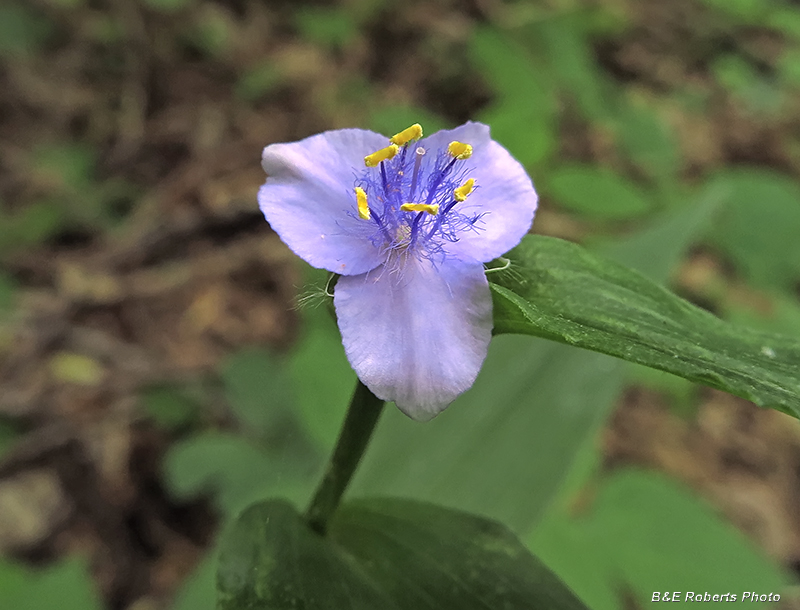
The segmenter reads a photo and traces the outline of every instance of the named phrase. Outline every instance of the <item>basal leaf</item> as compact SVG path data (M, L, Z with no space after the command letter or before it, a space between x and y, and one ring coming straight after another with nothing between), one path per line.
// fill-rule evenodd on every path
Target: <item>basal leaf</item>
M422 503L387 499L365 501L343 506L333 520L327 539L311 531L289 504L277 501L262 502L246 510L222 542L218 576L219 610L283 609L312 610L333 608L399 610L481 610L501 608L524 610L586 610L584 605L502 525L483 518Z
M339 548L309 529L301 517L288 503L281 501L268 501L250 506L239 518L222 541L217 579L218 599L218 610L267 610L289 608L300 610L311 610L333 608L349 608L353 610L372 610L376 608L399 610L386 594L378 589Z
M633 470L616 473L600 491L587 525L596 531L605 546L604 553L613 564L619 567L619 574L633 587L642 602L648 602L661 583L669 581L671 587L684 593L682 600L687 601L685 592L696 593L756 590L760 593L779 590L785 580L778 569L754 548L752 544L686 490L658 475Z
M221 366L221 375L224 382L229 404L239 420L254 431L262 431L273 425L278 415L293 406L294 401L288 380L288 375L283 364L276 355L264 349L246 348L229 356Z
M674 267L700 234L706 230L728 191L723 185L711 184L702 189L698 194L689 198L689 204L660 217L656 222L622 239L605 239L598 244L597 252L627 267L634 269L654 281L663 283L667 281Z
M797 236L800 225L800 186L788 176L754 168L721 171L709 182L724 190L726 204L713 226L710 237L729 256L751 283L763 286L777 286L789 289L800 279L800 241Z
M634 271L597 257L575 244L549 237L529 236L507 256L512 262L509 271L493 274L495 332L530 334L597 351L666 371L746 398L761 406L775 408L800 417L800 339L759 332L729 324L683 300Z
M706 606L714 603L713 594L735 593L738 602L747 601L750 608L769 607L776 604L752 604L752 599L742 600L742 592L779 593L787 580L780 570L737 531L721 519L701 501L676 484L654 473L632 470L615 473L601 485L590 507L579 515L571 515L561 505L558 512L551 511L531 538L531 545L596 610L614 610L625 607L615 594L623 589L634 595L641 606L648 605L655 591L679 592L679 601L704 601Z
M288 364L289 378L296 401L296 412L305 430L316 444L325 451L329 451L335 441L357 378L345 357L340 335L333 318L324 307L303 311L304 327L300 338L290 356ZM311 374L314 383L308 381Z
M680 164L680 155L674 135L666 124L652 108L639 104L630 104L625 107L621 118L615 125L620 144L629 157L652 178L669 180L673 178Z
M650 211L651 204L635 185L623 177L608 170L586 165L571 165L559 168L551 173L546 188L558 203L569 209L594 218L613 220L621 220L642 215Z
M217 505L224 514L233 514L258 498L268 496L280 496L294 499L305 498L310 490L311 482L302 464L291 464L279 456L270 455L242 438L228 434L207 433L194 436L175 445L167 456L164 467L167 483L174 494L179 497L188 498L213 492Z

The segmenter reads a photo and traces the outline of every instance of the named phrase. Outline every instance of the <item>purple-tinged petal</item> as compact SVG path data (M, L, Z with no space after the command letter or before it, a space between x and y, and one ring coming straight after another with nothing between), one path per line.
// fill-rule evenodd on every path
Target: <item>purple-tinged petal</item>
M506 149L491 139L489 126L479 123L469 122L455 129L440 131L421 141L421 145L432 150L444 150L452 140L472 144L473 155L462 162L470 169L468 176L475 179L475 189L464 202L458 203L456 209L467 217L481 215L474 231L463 231L459 233L459 240L446 245L446 250L455 255L472 257L483 262L487 262L505 253L517 245L531 227L538 200L531 180L523 167Z
M363 170L365 156L387 145L387 138L373 132L357 129L345 129L325 132L294 143L273 144L263 149L262 164L268 179L258 192L260 207L268 222L284 242L299 256L313 266L344 275L361 274L374 268L383 262L384 256L367 236L376 229L357 217L356 199L353 188L356 172Z
M334 303L347 357L360 379L379 398L395 402L400 409L413 419L424 421L435 416L472 385L486 356L492 329L492 301L483 265L473 260L467 262L450 259L436 268L428 259L411 258L398 268L382 266L363 275L340 278L335 287Z

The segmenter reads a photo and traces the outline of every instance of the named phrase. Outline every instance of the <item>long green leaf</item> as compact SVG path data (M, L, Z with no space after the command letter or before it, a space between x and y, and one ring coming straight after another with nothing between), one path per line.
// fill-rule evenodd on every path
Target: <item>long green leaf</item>
M494 299L495 332L529 334L608 354L675 374L748 399L761 406L775 408L800 417L800 339L759 332L731 325L683 300L634 271L597 257L575 244L549 237L529 236L508 255L511 265L508 270L492 275Z

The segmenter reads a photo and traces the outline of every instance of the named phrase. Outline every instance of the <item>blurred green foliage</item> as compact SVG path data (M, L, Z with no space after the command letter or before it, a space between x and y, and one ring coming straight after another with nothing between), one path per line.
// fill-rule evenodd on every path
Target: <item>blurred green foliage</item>
M780 592L788 580L775 565L766 559L739 533L690 493L661 476L636 470L618 472L599 484L589 510L582 514L577 509L550 512L531 536L529 545L595 610L615 610L620 608L619 593L630 590L639 605L647 605L655 591L682 591L681 601L685 600L685 592L735 593L740 602L743 591ZM754 602L757 607L766 607L764 603Z
M279 68L271 60L266 62L261 62L243 71L240 76L236 84L235 93L241 98L250 102L254 102L273 91L283 82L283 77Z
M14 563L4 561L0 563L0 598L4 607L28 610L51 610L55 608L66 610L99 610L103 607L99 595L83 561L75 559L66 559L55 565L39 570L33 570Z
M159 12L168 13L176 12L191 6L193 4L193 0L141 0L144 5Z
M370 115L368 128L383 134L394 134L415 123L420 123L423 127L426 134L431 134L442 129L448 129L454 127L449 122L424 108L408 106L384 106L373 110Z
M153 419L159 428L173 432L177 432L188 428L198 423L201 406L181 389L169 386L150 387L143 391L140 397L142 407L147 416Z
M191 17L187 22L183 34L184 42L188 47L193 49L206 58L213 59L222 59L230 52L235 42L235 36L229 15L221 9L212 4L204 4L197 10L191 13ZM171 2L183 2L186 0L167 0Z
M672 184L680 167L680 151L674 134L668 123L661 118L656 109L648 106L644 103L626 103L624 111L624 119L617 122L616 127L619 147L646 176L657 183L668 185Z
M132 207L132 202L138 194L138 190L122 178L112 177L101 181L96 177L97 152L87 145L76 143L50 143L39 145L31 151L27 161L31 183L36 186L39 197L17 212L4 212L0 207L0 255L18 249L35 245L66 229L75 228L102 230L112 230L118 227Z
M295 22L301 37L309 42L328 48L339 48L348 44L357 34L357 24L354 20L352 14L335 7L326 7L300 6L295 13Z
M14 423L3 418L4 419L0 419L0 458L13 446L19 435L19 431Z
M29 56L36 52L45 42L54 29L53 24L26 5L16 4L4 4L0 9L0 57L9 59Z
M800 277L800 240L797 235L800 224L800 184L795 180L772 171L757 169L732 169L721 172L712 178L712 182L720 185L727 190L726 204L719 216L710 237L730 258L751 284L761 287L773 287L791 291Z
M321 447L331 447L340 425L357 379L344 354L339 336L333 322L333 316L325 309L306 311L303 319L306 325L288 363L289 375L287 381L295 391L296 402L295 406L308 436ZM316 371L314 383L308 383L308 371Z
M591 218L610 220L625 220L646 214L651 210L652 200L644 195L635 185L613 172L592 166L572 164L559 166L546 177L544 190L560 202L566 208Z
M482 28L473 35L469 49L470 59L488 81L495 94L495 101L476 118L491 125L493 137L505 145L520 162L527 166L540 164L553 153L557 142L555 106L555 101L546 79L546 74L522 46L495 29Z
M15 303L15 293L17 286L16 282L7 274L0 274L0 316L9 314L13 310Z

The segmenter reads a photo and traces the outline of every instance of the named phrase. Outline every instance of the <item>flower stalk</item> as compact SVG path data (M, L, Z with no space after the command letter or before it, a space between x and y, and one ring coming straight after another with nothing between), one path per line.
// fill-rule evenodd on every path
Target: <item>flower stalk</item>
M310 528L322 535L325 535L329 521L335 512L348 485L364 453L376 426L384 405L384 401L376 397L362 382L358 381L346 416L335 447L323 478L305 514L305 518Z

